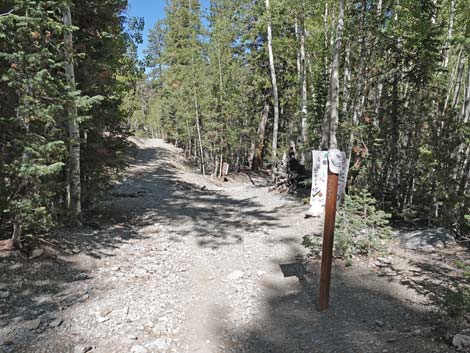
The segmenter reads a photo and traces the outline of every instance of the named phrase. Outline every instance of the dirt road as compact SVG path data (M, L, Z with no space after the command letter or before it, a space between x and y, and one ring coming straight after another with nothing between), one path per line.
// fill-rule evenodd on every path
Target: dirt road
M333 352L452 352L447 345L433 341L428 331L430 314L424 298L398 284L376 276L368 267L359 264L347 269L339 263L335 266L332 288L331 310L320 314L315 310L319 264L304 262L305 251L301 244L302 236L320 230L319 220L304 219L305 206L292 197L268 192L267 187L246 182L216 183L195 173L187 167L175 148L158 140L140 140L138 156L125 179L115 187L96 213L97 224L82 231L58 235L44 240L44 254L32 260L19 256L1 259L0 306L0 350L4 352L56 352L143 353L150 352L213 353L245 352L260 353Z

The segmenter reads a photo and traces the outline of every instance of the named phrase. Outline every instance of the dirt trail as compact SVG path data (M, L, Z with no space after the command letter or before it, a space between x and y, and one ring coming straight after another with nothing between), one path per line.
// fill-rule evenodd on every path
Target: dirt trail
M46 247L46 254L37 259L6 259L1 262L2 279L0 291L9 291L0 308L0 349L4 352L84 352L89 348L99 353L156 352L205 353L245 352L256 353L335 352L452 352L447 345L433 341L426 330L430 319L426 300L414 291L379 277L361 264L346 269L339 263L334 269L331 309L321 314L315 310L319 265L314 263L305 266L301 236L320 231L319 221L302 218L306 207L292 197L270 193L265 186L233 182L218 184L193 172L183 161L174 147L157 140L137 140L139 153L126 178L115 188L96 214L101 227L63 236L62 253L58 255Z

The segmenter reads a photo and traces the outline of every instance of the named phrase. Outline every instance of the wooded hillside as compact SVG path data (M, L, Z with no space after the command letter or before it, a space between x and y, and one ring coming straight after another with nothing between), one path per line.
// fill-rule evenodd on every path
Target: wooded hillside
M203 174L213 173L227 161L232 172L250 168L255 171L275 166L291 147L299 159L309 169L312 149L339 148L347 153L350 163L348 192L355 195L365 190L378 200L378 206L401 218L423 223L444 224L463 236L469 232L470 148L470 5L469 0L333 0L211 0L208 10L203 8L198 0L167 0L166 16L150 31L144 70L137 58L137 46L142 40L143 21L137 18L126 18L127 0L65 1L1 0L0 8L0 228L7 233L19 234L39 231L59 222L80 223L82 213L124 168L128 135L136 133L165 139L174 143L196 162Z
M214 353L409 352L470 352L470 0L0 0L0 351L6 353L74 352L95 353L210 352Z
M131 121L134 130L173 141L197 161L202 172L211 173L226 160L234 171L249 167L254 170L275 164L291 146L295 146L298 158L308 166L312 149L339 147L350 157L349 193L369 190L379 202L380 207L392 211L395 216L422 222L445 224L461 234L468 233L469 195L470 151L470 81L469 58L470 4L468 0L398 0L356 1L270 0L263 1L233 0L211 0L209 11L203 11L198 0L175 0L167 2L165 19L157 23L151 33L146 62L151 69L128 102L138 108Z
M13 233L15 241L22 233L30 234L48 229L56 223L80 223L82 208L89 208L96 197L125 166L124 156L127 146L126 138L129 133L127 118L130 112L121 105L125 95L134 84L138 73L133 32L138 29L138 22L126 29L124 12L128 5L126 0L86 1L55 1L7 0L0 3L0 230Z

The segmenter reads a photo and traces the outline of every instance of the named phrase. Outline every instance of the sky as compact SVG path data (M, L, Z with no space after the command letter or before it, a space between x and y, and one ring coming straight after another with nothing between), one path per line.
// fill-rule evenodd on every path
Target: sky
M143 52L147 45L148 37L148 31L153 28L157 20L164 18L164 11L166 0L129 0L129 9L128 13L130 17L131 16L144 17L145 25L143 36L144 41L142 45L140 45L138 50L139 58L143 58ZM204 8L207 8L209 0L201 0L201 3Z

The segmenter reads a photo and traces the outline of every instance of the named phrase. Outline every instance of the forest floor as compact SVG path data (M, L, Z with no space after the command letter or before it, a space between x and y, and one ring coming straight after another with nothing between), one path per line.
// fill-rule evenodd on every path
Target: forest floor
M39 239L41 249L32 260L16 252L0 257L0 351L32 353L51 352L137 353L168 352L191 353L229 353L236 352L267 353L326 352L330 353L399 352L454 352L453 348L441 338L440 325L434 310L439 303L428 294L452 271L442 259L463 254L461 249L445 249L432 255L415 253L395 248L393 256L374 267L375 259L355 261L352 267L345 267L341 261L334 262L330 310L320 313L315 308L319 279L319 264L317 260L306 261L306 251L301 244L303 235L321 231L320 220L303 218L306 208L297 198L269 191L263 179L250 180L242 177L224 183L197 175L186 164L176 148L159 140L135 140L140 150L127 175L110 193L107 199L92 213L94 221L80 231L64 231Z

